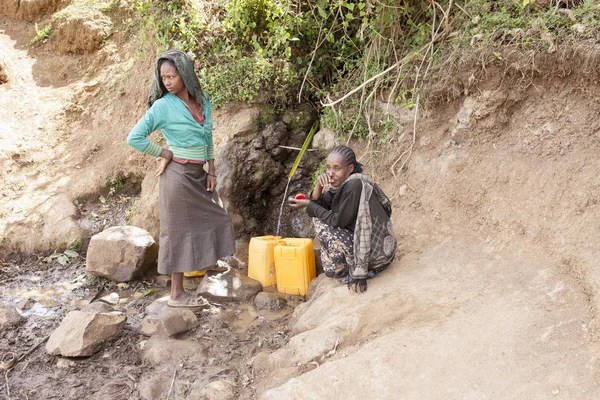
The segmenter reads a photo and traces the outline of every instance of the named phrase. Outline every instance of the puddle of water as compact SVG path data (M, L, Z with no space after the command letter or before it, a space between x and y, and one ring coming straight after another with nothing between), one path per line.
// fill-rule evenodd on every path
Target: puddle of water
M32 315L42 317L52 317L57 315L57 307L51 308L46 307L39 303L35 303L30 309L23 311L17 308L16 309L19 314L25 317L31 316Z
M253 327L265 322L277 320L287 315L291 312L289 309L285 309L277 311L255 310L253 306L249 304L241 304L231 308L226 309L226 311L233 312L236 317L232 324L235 332L243 339L248 338L248 330Z

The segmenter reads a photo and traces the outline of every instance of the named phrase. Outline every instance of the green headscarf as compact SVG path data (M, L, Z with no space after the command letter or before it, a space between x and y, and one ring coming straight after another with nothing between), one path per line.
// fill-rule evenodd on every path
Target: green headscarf
M154 78L151 86L148 106L151 107L155 101L161 98L168 92L162 82L160 71L161 66L164 61L169 61L175 66L183 81L186 88L192 97L194 97L200 104L204 106L205 100L205 95L201 88L200 83L194 69L193 61L183 52L176 50L170 50L157 59Z

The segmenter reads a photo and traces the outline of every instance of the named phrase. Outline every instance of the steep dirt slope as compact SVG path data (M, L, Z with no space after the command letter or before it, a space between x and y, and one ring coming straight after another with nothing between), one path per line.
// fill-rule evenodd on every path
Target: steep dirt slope
M287 346L270 355L257 357L256 368L264 374L262 399L309 399L336 398L419 399L546 398L591 399L599 397L598 376L597 310L600 285L596 259L600 241L598 230L600 180L598 176L598 87L568 79L538 81L528 89L494 82L481 86L477 94L450 105L429 110L430 117L422 121L419 138L409 169L397 182L385 172L393 158L371 165L389 194L395 198L395 227L401 243L401 258L372 282L366 295L358 295L323 279L307 306L298 309L292 332L296 334Z

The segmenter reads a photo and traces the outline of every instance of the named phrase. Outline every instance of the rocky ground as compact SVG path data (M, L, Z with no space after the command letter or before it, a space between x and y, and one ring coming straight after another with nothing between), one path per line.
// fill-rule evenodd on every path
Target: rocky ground
M276 350L288 341L287 319L300 298L284 297L268 291L255 296L260 287L254 286L253 295L241 302L230 297L212 298L212 305L195 311L168 308L164 302L168 277L150 276L127 283L119 283L91 275L86 271L83 258L77 257L64 266L55 261L50 266L35 258L3 262L0 276L3 289L0 300L0 353L14 352L20 361L6 374L0 393L7 398L50 399L54 398L141 399L164 398L170 388L173 398L255 398L255 381L251 367L254 354L265 349ZM185 286L192 291L199 288L203 278L187 278Z

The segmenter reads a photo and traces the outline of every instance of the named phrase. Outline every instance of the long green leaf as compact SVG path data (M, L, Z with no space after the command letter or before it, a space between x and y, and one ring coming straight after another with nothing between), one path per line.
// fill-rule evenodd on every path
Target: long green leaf
M319 121L315 121L308 135L305 140L303 145L289 174L289 180L293 177L300 163L302 158L309 146L315 133L316 133L319 127Z

